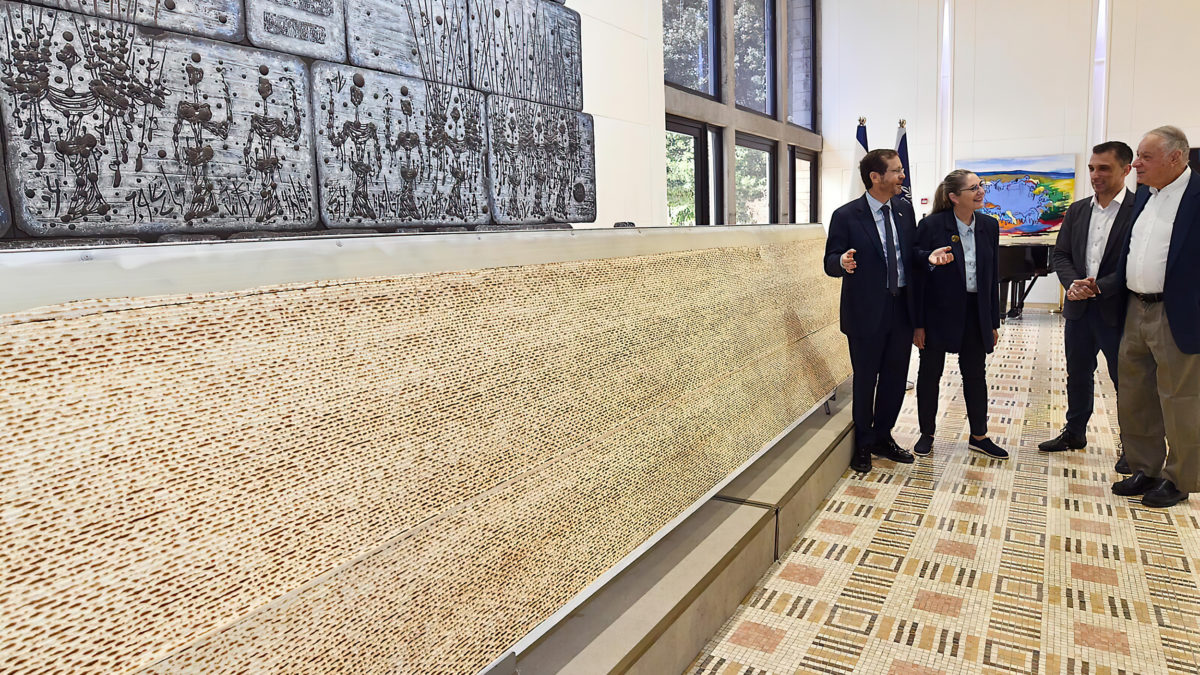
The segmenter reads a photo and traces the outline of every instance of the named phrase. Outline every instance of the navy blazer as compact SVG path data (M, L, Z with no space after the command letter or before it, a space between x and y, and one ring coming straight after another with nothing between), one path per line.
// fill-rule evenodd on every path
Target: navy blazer
M923 263L918 284L921 299L917 304L915 327L926 329L926 347L948 352L959 352L966 326L966 309L967 299L965 263L956 220L952 209L925 216L918 225L916 254ZM999 225L996 218L976 211L975 220L977 299L982 342L988 354L994 349L992 330L1000 327L998 266L999 262ZM928 258L932 251L951 246L954 259L952 263L940 266L929 265Z
M1124 269L1117 269L1122 257L1121 251L1128 238L1132 223L1135 199L1132 193L1126 190L1111 229L1100 262L1096 280L1101 293L1098 297L1087 300L1066 300L1062 312L1066 319L1080 319L1090 302L1097 308L1103 321L1109 326L1119 326L1118 319L1123 314L1127 298L1124 280ZM1088 197L1072 204L1068 209L1053 252L1053 267L1063 287L1069 289L1073 282L1087 277L1087 248L1094 197Z
M825 249L824 268L829 276L842 278L840 309L840 329L847 336L866 336L880 332L888 318L884 311L888 297L887 284L887 264L883 243L865 195L838 208L832 215ZM898 238L897 245L905 272L906 296L911 321L914 310L914 285L913 246L915 242L915 215L911 204L898 196L889 201L892 218ZM847 274L840 264L840 257L851 248L855 249L856 270L854 274Z
M1181 351L1188 354L1200 354L1200 173L1192 172L1175 219L1166 268L1164 291L1165 310L1173 338ZM1133 229L1150 196L1148 186L1141 185L1136 195L1133 216L1134 224L1126 238L1119 263L1120 282L1125 286L1128 254ZM1121 317L1123 326L1124 312Z

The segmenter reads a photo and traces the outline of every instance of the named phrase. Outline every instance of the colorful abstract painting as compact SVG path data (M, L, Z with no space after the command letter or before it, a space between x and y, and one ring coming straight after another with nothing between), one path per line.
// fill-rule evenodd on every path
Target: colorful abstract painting
M1001 235L1023 235L1053 232L1061 225L1065 212L1073 200L1076 172L1074 155L1060 155L1017 158L959 160L956 167L969 170L979 175L986 189L983 211L999 219Z

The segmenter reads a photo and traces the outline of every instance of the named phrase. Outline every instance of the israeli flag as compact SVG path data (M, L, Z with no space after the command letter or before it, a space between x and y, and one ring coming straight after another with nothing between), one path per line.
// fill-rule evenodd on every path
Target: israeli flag
M912 205L912 192L910 174L910 169L908 147L906 135L906 120L900 119L896 140L895 149L902 163L905 176L902 188L903 192L900 196Z
M866 121L866 117L860 117L856 132L855 154L851 172L849 198L852 200L861 196L865 188L862 183L859 173L859 167L861 163L868 151L867 129L865 125Z

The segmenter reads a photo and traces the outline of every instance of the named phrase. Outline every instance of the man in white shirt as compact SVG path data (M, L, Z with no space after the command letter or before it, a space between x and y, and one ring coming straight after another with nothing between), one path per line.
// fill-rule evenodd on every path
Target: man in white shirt
M1134 197L1125 187L1134 151L1124 142L1111 141L1095 146L1088 164L1089 176L1095 195L1077 201L1067 210L1053 253L1054 269L1066 291L1064 340L1066 356L1068 405L1065 426L1058 436L1039 444L1040 451L1055 452L1084 448L1087 444L1086 431L1094 406L1094 379L1098 353L1103 353L1114 385L1119 381L1117 359L1122 327L1119 322L1127 300L1121 257L1131 228ZM1117 464L1117 471L1129 473L1127 463L1122 457Z
M1187 499L1189 493L1200 489L1200 275L1200 176L1188 168L1189 141L1180 129L1165 125L1146 134L1139 145L1134 167L1140 184L1134 207L1134 223L1124 257L1125 282L1130 294L1119 353L1119 377L1118 412L1124 451L1133 475L1112 485L1113 493L1125 496L1142 495L1143 506L1165 508Z

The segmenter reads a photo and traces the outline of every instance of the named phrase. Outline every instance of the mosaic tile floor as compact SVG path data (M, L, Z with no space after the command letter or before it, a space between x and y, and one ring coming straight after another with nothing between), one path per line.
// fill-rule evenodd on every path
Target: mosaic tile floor
M1087 449L1057 454L1039 453L1036 444L1058 432L1066 403L1061 319L1057 314L1029 313L1005 326L997 353L989 360L990 434L1014 455L1006 463L966 450L968 433L955 359L948 359L934 454L905 466L875 459L875 470L863 477L847 471L780 561L773 566L688 670L689 675L845 674L1068 673L1074 675L1200 673L1200 496L1164 512L1110 493L1117 436L1115 397L1102 365ZM895 435L910 448L917 436L915 396L909 392Z

